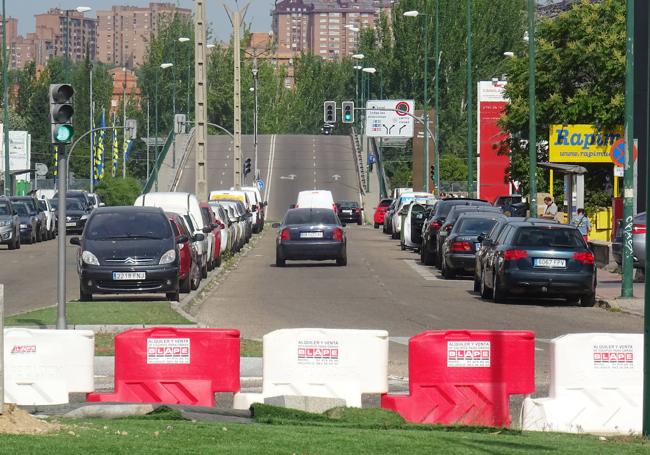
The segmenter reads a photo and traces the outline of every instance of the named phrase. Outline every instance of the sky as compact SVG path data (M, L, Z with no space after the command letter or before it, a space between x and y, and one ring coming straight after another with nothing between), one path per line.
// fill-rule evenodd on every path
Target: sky
M72 9L81 6L87 6L97 10L108 10L114 5L145 6L149 4L150 0L8 0L6 4L6 13L8 17L18 17L19 34L24 35L35 30L34 14L45 12L50 8ZM223 7L224 1L216 0L205 0L207 21L211 26L213 37L218 41L227 41L232 29ZM270 12L275 0L249 0L250 5L245 22L252 25L252 31L267 32L271 29L271 19ZM182 7L193 9L194 0L151 0L157 2L173 2ZM230 7L235 8L235 0L226 0L225 3ZM239 0L239 5L244 6L247 0ZM89 17L94 17L94 13L91 11L85 14Z

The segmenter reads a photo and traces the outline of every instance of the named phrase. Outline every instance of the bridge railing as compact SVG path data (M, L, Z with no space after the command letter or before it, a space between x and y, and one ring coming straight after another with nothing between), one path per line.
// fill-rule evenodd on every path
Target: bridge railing
M363 154L362 139L359 135L353 126L351 129L351 137L353 148L354 158L355 160L357 173L359 186L361 194L365 194L365 189L367 184L367 180L368 176L366 172L364 159Z
M174 138L174 133L172 129L169 134L162 149L158 155L154 163L153 169L148 177L142 190L143 194L150 192L154 184L158 177L162 163L163 163L168 152L173 142Z

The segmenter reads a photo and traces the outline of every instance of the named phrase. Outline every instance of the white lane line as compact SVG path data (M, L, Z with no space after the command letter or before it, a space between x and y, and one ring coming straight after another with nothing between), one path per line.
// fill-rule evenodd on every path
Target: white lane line
M267 178L267 183L265 195L265 201L270 202L271 189L273 181L273 166L275 154L276 146L276 141L277 135L273 134L271 138L271 141L269 157L269 162Z
M439 278L431 271L429 267L418 264L415 260L411 259L404 259L403 261L424 279L428 281L444 281Z

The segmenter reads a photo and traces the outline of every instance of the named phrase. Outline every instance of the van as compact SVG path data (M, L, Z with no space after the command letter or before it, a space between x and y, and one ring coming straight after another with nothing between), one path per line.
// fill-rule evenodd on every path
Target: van
M309 190L299 192L296 204L294 208L328 208L334 210L336 213L336 206L331 191L327 190Z
M257 214L255 219L257 228L253 231L258 233L262 231L264 226L265 220L265 208L268 204L262 200L261 194L258 188L253 186L247 187L245 186L240 189L245 192L249 195L249 198L253 204L252 211Z
M194 194L182 192L153 192L139 195L134 204L136 206L160 207L167 212L174 212L179 214L184 217L191 229L193 234L204 234L202 241L197 242L197 248L200 259L200 265L202 277L207 278L208 269L212 267L212 261L209 259L214 257L215 240L212 231L213 227L206 225L198 200Z

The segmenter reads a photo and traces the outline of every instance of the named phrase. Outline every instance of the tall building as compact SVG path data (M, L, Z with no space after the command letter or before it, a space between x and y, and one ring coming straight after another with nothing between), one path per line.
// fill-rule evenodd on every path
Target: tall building
M174 3L150 3L148 7L113 6L111 10L97 12L98 27L97 32L97 60L109 64L132 68L142 64L151 38L157 34L161 24L172 17L174 13L191 16L191 10L177 7Z
M83 60L88 56L91 60L95 60L96 38L96 29L97 21L92 18L86 18L83 13L72 10L64 10L57 8L53 8L44 13L35 15L36 23L35 38L42 41L43 54L39 57L46 61L53 57L61 57L66 55L66 50L71 61Z
M388 11L392 2L387 0L321 0L317 1L297 0L281 0L276 2L271 14L273 18L272 25L277 44L279 50L287 50L297 53L312 53L327 59L336 60L355 53L358 46L359 33L361 29L373 26L381 11Z

